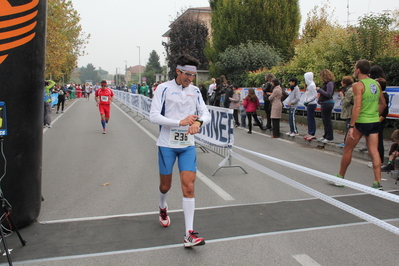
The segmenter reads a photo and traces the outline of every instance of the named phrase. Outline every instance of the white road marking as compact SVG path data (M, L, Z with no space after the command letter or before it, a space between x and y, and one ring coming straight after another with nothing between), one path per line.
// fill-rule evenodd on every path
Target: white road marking
M53 261L59 261L71 259L79 259L96 257L103 256L115 255L133 253L145 251L159 250L173 248L182 248L182 243L176 244L144 248L125 250L106 252L67 256L47 258L43 259L32 260L20 261L14 263L15 265L24 264L28 264L44 262ZM229 241L236 240L253 238L292 233L308 232L311 231L329 229L349 227L353 226L366 225L371 224L367 222L360 222L358 223L353 223L340 225L324 226L312 228L299 229L282 231L265 233L256 234L233 237L223 238L211 240L206 240L207 244ZM390 222L388 221L394 222L399 221L399 219L390 219L384 221ZM303 264L299 261L302 265L309 266L315 266L320 264Z
M197 177L216 193L223 199L227 201L231 201L235 199L220 187L215 183L198 170L197 171ZM118 106L114 103L112 104L118 109L129 119L134 123L141 129L150 137L155 141L157 141L157 138L135 120L131 117Z
M231 201L235 200L234 198L221 188L211 180L202 173L201 172L197 170L197 177L201 180L210 188L221 197L226 201Z
M320 264L319 264L315 261L309 256L305 254L296 254L298 255L293 255L293 259L294 257L301 265L306 266L320 266Z

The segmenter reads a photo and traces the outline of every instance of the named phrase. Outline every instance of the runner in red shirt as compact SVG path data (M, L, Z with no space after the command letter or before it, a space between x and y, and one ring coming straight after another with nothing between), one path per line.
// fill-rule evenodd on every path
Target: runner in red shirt
M106 123L108 123L110 116L110 104L114 97L114 94L112 90L107 87L107 83L104 79L102 82L101 80L101 89L96 90L95 96L96 104L99 108L101 118L101 122L103 129L103 134L106 134Z

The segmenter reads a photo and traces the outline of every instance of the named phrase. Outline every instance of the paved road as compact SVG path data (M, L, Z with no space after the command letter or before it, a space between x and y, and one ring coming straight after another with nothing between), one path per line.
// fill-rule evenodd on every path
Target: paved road
M206 246L189 249L182 248L184 228L179 180L176 174L173 181L174 185L168 199L172 224L169 228L161 228L157 220L157 189L158 181L157 150L155 144L158 127L136 117L119 103L113 104L111 118L106 136L102 134L99 116L93 100L78 99L69 103L67 111L61 115L53 115L53 128L45 130L43 160L43 197L42 210L37 222L21 230L21 234L30 242L23 248L14 234L7 239L14 264L21 265L272 265L397 265L399 236L369 223L279 181L234 159L234 164L239 164L247 170L248 175L238 168L222 169L212 176L222 158L212 153L204 153L198 149L198 179L196 183L196 207L195 228L207 241ZM269 135L263 133L248 135L245 130L237 129L235 133L235 145L326 173L336 174L341 154L315 146L283 139L271 139ZM297 170L275 164L234 149L238 153L304 185L394 225L399 227L399 205L349 188L338 188L319 178L302 173ZM368 186L372 183L372 171L366 165L366 160L354 158L347 175L349 180ZM385 176L384 189L398 195L399 188L389 176ZM0 261L7 266L5 256Z

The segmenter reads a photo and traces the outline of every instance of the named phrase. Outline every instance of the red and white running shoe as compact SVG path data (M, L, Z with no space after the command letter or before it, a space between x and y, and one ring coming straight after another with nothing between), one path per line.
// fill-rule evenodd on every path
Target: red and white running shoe
M184 247L188 248L191 247L199 245L205 245L205 241L204 239L197 236L198 234L199 233L192 230L190 230L189 233L189 235L184 237Z
M159 220L160 224L164 227L168 227L169 226L171 221L168 215L168 207L167 207L163 209L159 208L160 210Z

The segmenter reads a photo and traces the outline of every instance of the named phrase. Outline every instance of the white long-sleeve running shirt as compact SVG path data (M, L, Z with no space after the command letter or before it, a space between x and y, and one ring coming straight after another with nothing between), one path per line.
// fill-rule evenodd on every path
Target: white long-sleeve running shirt
M187 87L183 88L182 85L178 85L175 80L170 80L170 81L160 84L155 92L151 105L150 118L151 123L161 125L160 132L157 142L158 146L173 148L182 148L194 145L194 139L192 135L184 135L189 126L179 126L181 120L185 119L188 115L198 115L203 122L204 125L210 122L211 118L210 114L204 102L200 91L198 87L191 85Z

